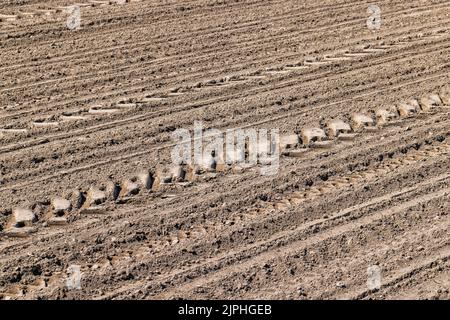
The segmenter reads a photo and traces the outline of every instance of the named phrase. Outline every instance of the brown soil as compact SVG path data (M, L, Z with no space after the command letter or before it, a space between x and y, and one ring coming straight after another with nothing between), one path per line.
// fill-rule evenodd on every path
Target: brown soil
M122 5L109 1L81 7L81 29L73 31L66 27L67 14L62 7L74 4L67 0L9 0L0 2L0 299L260 299L450 299L450 107L444 97L450 83L450 1L378 1L383 21L379 31L367 28L367 4L356 1L239 0L129 1ZM375 120L375 130L355 130L355 138L347 142L327 134L329 148L301 145L307 151L299 158L288 151L280 159L280 171L274 176L260 175L259 165L239 170L233 167L171 182L146 186L134 179L144 169L157 179L160 168L170 168L171 132L178 128L192 129L195 121L202 121L205 127L223 130L230 128L279 128L281 136L294 134L306 126L326 129L328 120L340 119L350 124L354 113L363 113ZM423 101L409 117L399 113L401 103L438 93L443 100L428 111ZM114 182L122 192L90 204L91 188L105 190ZM80 291L66 287L67 269L79 265L82 273ZM369 289L367 269L373 265L381 268L381 288ZM14 227L16 208L32 210L35 220ZM379 109L394 109L394 118L382 124L374 112ZM70 208L56 212L53 204L56 198L71 200ZM139 187L125 195L123 182L132 179ZM76 190L83 196L75 200Z

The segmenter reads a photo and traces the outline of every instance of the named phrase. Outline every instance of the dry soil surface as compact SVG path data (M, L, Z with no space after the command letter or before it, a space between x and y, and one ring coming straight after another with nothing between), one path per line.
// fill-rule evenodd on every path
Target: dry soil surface
M382 19L379 28L372 29L368 2L352 0L200 0L80 1L81 26L73 30L68 27L70 0L4 0L0 5L0 299L450 299L450 0L377 0ZM281 137L298 139L296 144L282 148L276 175L262 175L263 163L245 166L232 163L197 171L188 166L173 167L169 153L173 148L172 131L181 128L192 130L196 120L206 127L224 131L231 128L278 129ZM331 120L342 120L346 128L334 134ZM316 128L326 136L309 138L306 128ZM80 288L69 286L76 280L75 269L80 268ZM355 114L365 114L367 121L359 121Z

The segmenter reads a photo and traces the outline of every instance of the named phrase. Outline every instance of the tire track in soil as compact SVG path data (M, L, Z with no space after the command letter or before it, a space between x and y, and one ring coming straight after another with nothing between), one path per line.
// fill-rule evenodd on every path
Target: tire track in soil
M40 215L37 233L25 239L7 239L0 231L0 266L1 299L48 298L108 298L241 297L296 297L295 278L286 275L286 264L297 267L301 272L309 297L366 299L395 297L403 294L418 297L445 298L449 293L435 291L443 283L428 284L427 278L439 282L448 272L449 255L447 203L450 198L449 149L449 104L431 112L423 112L372 132L359 133L351 143L333 140L331 149L310 151L303 159L283 157L281 170L275 178L258 176L257 167L238 173L225 172L182 188L167 188L158 193L140 192L124 203L107 203L107 213L82 216L77 213L67 226L44 227ZM367 62L339 63L326 66L336 74L327 74L323 67L311 68L307 74L270 75L261 91L253 87L257 80L225 90L219 87L174 98L176 111L163 104L151 113L165 120L180 118L226 102L226 107L206 121L215 124L234 110L244 112L222 124L221 129L234 126L255 127L266 124L280 125L290 132L296 116L300 116L302 126L320 116L319 128L323 128L322 115L333 118L341 113L347 121L350 113L372 111L376 107L397 106L397 102L408 96L434 92L449 81L448 63L441 63L447 40L434 41L404 47L400 44L383 56L374 54ZM133 121L129 111L120 115L96 118L103 123L85 122L77 134L36 131L39 136L16 143L10 137L0 150L5 159L41 151L39 140L50 148L75 141L83 128L98 134L98 142L82 142L83 150L69 166L58 160L36 168L20 164L14 172L20 174L19 168L28 174L28 179L19 178L14 184L30 191L31 199L39 194L30 188L43 182L51 192L55 192L54 178L78 176L78 183L89 172L105 173L107 164L124 163L119 172L131 169L126 156L135 155L140 162L151 151L138 149L139 134L133 137L138 127L150 124L151 114L145 112ZM271 94L287 94L300 88L298 78L307 81L308 94L314 91L314 87L323 85L324 92L304 109L299 103L279 108L258 101L274 99ZM121 119L132 124L121 145L104 149L98 157L90 159L93 150ZM366 263L379 261L386 267L381 290L371 291L365 287ZM64 287L65 267L71 263L81 264L83 272L84 291L67 291ZM108 14L112 29L132 20L130 31L139 22L121 9ZM157 150L168 150L172 145L161 130L146 129L156 140L147 140ZM207 2L201 2L185 19L208 13L218 6L205 9ZM237 102L248 98L256 107L263 106L261 112L239 109ZM43 271L41 276L30 276L29 271L38 261ZM375 69L383 73L365 84L363 73L372 74ZM9 280L19 264L21 280L13 285ZM265 8L265 4L255 1L249 6L232 6L243 11L252 7ZM253 274L257 274L251 291L246 290L245 283ZM39 25L38 39L46 38L46 26ZM70 106L69 93L65 91L62 109ZM120 94L107 85L109 100ZM205 105L190 104L185 101L196 97ZM171 18L173 14L160 13L155 19ZM339 83L346 92L341 94L333 87ZM342 286L335 283L338 277L347 281ZM423 250L408 250L417 245L425 246ZM117 125L119 131L129 125L124 122ZM242 89L250 90L242 94L229 95ZM104 178L97 176L92 180L95 185ZM124 156L112 156L114 152L126 152ZM272 290L277 279L280 289ZM306 258L296 259L308 250ZM4 213L0 217L3 228ZM228 2L219 8L227 8Z
M261 88L257 88L252 90L247 90L245 95L240 94L236 94L209 99L197 102L194 104L189 104L174 108L173 107L154 112L146 113L119 120L114 121L72 131L72 133L64 133L53 135L49 135L36 139L34 143L32 142L19 142L22 146L27 143L30 143L31 146L38 145L42 143L49 143L51 139L59 138L55 140L65 139L69 137L79 136L82 134L90 134L95 132L99 129L106 128L106 129L113 128L117 129L117 125L125 125L129 123L136 123L150 118L154 118L166 114L170 114L176 111L177 112L190 110L207 107L212 103L217 103L223 101L228 101L234 98L242 98L260 93ZM337 73L327 71L311 79L305 80L308 81L312 81L324 77L332 75L335 77L340 76L344 73L357 71L360 68L355 68L350 70L346 70ZM263 93L271 92L297 84L298 80L288 80L277 84L275 88L273 87ZM394 58L381 58L370 64L370 63L363 67L374 67L375 64L379 64L386 63ZM13 144L14 145L4 146L0 149L0 153L4 153L16 150L18 146ZM429 48L426 52L433 52ZM426 78L424 79L428 80L431 78ZM271 83L265 84L269 86ZM345 102L349 102L348 98ZM445 64L442 67L449 65ZM305 81L301 84L304 85ZM418 53L415 57L418 57ZM406 56L404 59L408 59Z
M36 82L28 83L23 83L19 85L7 88L0 89L0 93L9 91L14 90L26 88L30 88L29 84L33 85L30 87L38 86L42 84L48 84L64 80L75 79L80 76L70 76L51 80ZM143 64L146 65L151 65L155 63L161 62L174 61L178 61L180 55L170 57L166 57L154 60ZM302 31L298 34L288 34L290 35L283 34L280 38L289 39L294 38L300 34L314 33L315 31L311 30L310 32ZM244 47L249 51L251 48L256 49L260 46L269 43L273 43L278 37L273 38L273 35L269 35L268 38L271 41L264 42L257 46ZM115 64L113 69L109 70L105 77L108 75L112 75L119 65ZM247 43L238 43L232 48L237 50L242 49L242 45ZM133 64L124 63L125 67L124 68L125 70L132 69ZM147 41L146 43L142 43L136 44L136 48L142 47L143 44L149 43L154 44L154 42ZM192 59L196 59L198 54L198 50L196 52L190 55ZM214 54L218 51L215 49L211 49L213 50L209 50L209 54ZM260 40L250 40L249 43L250 44L262 41ZM142 65L142 62L136 62L135 65ZM65 58L60 61L63 62L67 60L66 56ZM86 55L83 55L83 59L87 59ZM226 51L221 54L232 51L231 50ZM137 59L144 56L137 56L136 60ZM445 24L442 20L440 25ZM184 60L187 55L183 54ZM18 69L13 71L17 74ZM207 54L202 56L207 58ZM431 10L426 10L427 13ZM101 59L101 56L96 59ZM332 26L328 27L332 29ZM54 61L51 62L53 65ZM155 66L159 66L158 64ZM85 76L84 74L83 80Z
M261 248L268 247L267 243L271 241L275 242L282 241L283 238L303 231L306 226L303 226L292 231L280 234L266 241L260 243L256 241L253 245L240 250L236 250L229 252L228 256L239 256L239 264L233 264L224 257L211 259L216 263L209 270L218 270L208 277L204 275L191 281L186 285L176 285L175 292L189 291L196 287L206 286L212 279L217 282L228 277L232 274L248 269L255 264L262 265L268 260L272 259L274 254L273 251L280 247L274 245L266 252L261 253L249 257L244 261L244 257L247 256L246 252L253 252ZM422 196L409 201L398 206L394 206L371 215L362 217L351 224L338 225L337 227L315 235L309 236L307 240L294 241L280 246L284 249L282 255L286 256L295 254L307 247L311 247L322 241L328 240L357 229L363 226L384 218L389 215L393 215L413 206L424 203L435 198L447 196L450 188L445 189ZM113 292L99 299L106 299L114 298L120 293L124 293L133 289L128 286L119 290L119 292ZM168 291L152 297L158 299L166 299L175 293ZM435 183L443 179L448 179L450 175L446 174L432 180L431 184ZM167 282L169 278L160 280L160 282ZM220 259L225 266L220 268ZM229 259L237 263L234 257ZM170 278L175 278L176 274L170 276ZM395 193L396 196L400 193Z
M320 156L320 154L324 152L323 151L320 151L316 152L310 153L309 157L306 157L306 159L312 159L312 158ZM383 140L380 144L379 142L378 147L380 147L389 143L391 143L396 140L391 138L390 140ZM431 118L429 122L427 122L423 123L422 126L418 127L419 131L421 128L423 131L423 126L428 127L428 123L433 123L436 121ZM365 145L375 138L373 135L369 135L369 139L363 141ZM244 179L255 179L254 174L253 177L248 173L244 173L245 176ZM337 161L342 158L343 160L344 159L349 155L344 155L343 158L342 156L335 158L337 157L333 158ZM445 123L440 125L441 127L440 131L441 130L446 128L447 124ZM338 155L338 153L345 147L346 148L348 147L345 145L341 145L341 149L336 151ZM376 147L377 145L363 149L368 152L372 147ZM287 172L293 169L290 169L288 165L288 167L284 170ZM262 183L266 183L266 182L271 179L264 179ZM194 195L190 195L193 196L198 195L198 190L196 190ZM235 175L236 179L240 177L240 175ZM139 209L140 210L145 209L146 207L145 206ZM395 136L394 132L393 132L389 135ZM361 149L357 149L358 152L361 152ZM330 162L327 160L325 160L325 163ZM177 202L176 198L172 201ZM412 133L411 136L414 136L415 133ZM305 165L301 166L305 168ZM292 166L292 163L289 165ZM333 161L333 159L332 160L329 161ZM412 120L414 119L409 119Z

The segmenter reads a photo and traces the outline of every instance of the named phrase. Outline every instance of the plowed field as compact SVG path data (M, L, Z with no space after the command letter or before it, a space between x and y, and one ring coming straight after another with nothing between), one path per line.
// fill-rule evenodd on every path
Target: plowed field
M369 2L334 0L201 0L136 1L5 0L0 2L0 299L450 299L450 0L377 1L382 24L371 29ZM277 129L281 138L296 141L280 146L279 167L275 175L262 175L262 161L252 165L227 164L202 168L173 164L171 153L175 145L171 135L178 129L193 130L196 121L211 129ZM72 6L80 8L80 26L74 29L69 22ZM74 265L79 271L80 287L72 288L68 284ZM370 268L379 270L372 288Z

